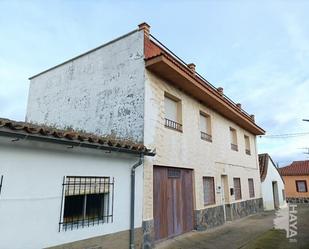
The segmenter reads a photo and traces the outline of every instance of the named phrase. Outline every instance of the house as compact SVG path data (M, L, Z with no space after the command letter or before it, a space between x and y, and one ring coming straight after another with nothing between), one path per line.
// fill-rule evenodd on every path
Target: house
M150 33L150 26L144 22L135 30L101 46L51 68L30 78L30 87L26 118L27 122L64 129L68 127L102 136L111 136L121 140L129 140L156 150L155 157L145 157L143 165L142 207L142 223L136 222L142 229L143 248L151 248L154 242L173 237L195 229L203 230L221 225L228 221L261 211L263 205L255 136L264 134L264 130L255 123L254 116L245 112L240 104L235 103L225 96L221 87L216 88L198 74L193 63L186 64L154 37ZM70 244L71 248L79 248L80 243L91 243L92 234L88 234L88 240ZM82 234L84 229L77 229L76 234ZM131 248L133 248L134 238L131 238ZM76 238L73 230L72 241Z
M136 225L135 234L141 234L142 215L143 175L141 156L153 155L153 153L140 144L106 138L79 132L59 130L44 126L38 126L23 122L16 122L5 119L0 119L0 235L1 233L0 248L7 249L72 248L70 242L74 241L75 248L128 248L131 225ZM131 175L133 166L137 167L135 173L135 207L131 208ZM136 240L136 245L141 246L141 240ZM83 240L92 237L91 242ZM62 247L56 247L60 244L66 245Z
M270 156L266 153L258 155L260 170L260 175L262 186L262 194L263 198L264 210L272 210L281 208L286 206L285 196L284 183L282 178L279 173L278 169Z
M279 168L279 171L284 180L285 184L286 198L287 202L305 203L309 203L309 194L308 190L309 178L309 160L304 160L306 161L294 161L289 165L285 167Z

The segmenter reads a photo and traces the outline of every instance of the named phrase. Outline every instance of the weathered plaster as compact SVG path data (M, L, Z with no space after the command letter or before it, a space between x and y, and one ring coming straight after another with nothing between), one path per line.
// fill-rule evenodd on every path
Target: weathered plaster
M208 107L203 105L193 98L150 72L146 70L145 103L145 122L144 137L145 145L152 148L156 148L157 155L152 158L145 158L144 171L144 219L153 219L153 183L153 165L160 165L190 168L194 169L195 210L200 210L204 209L203 183L202 176L215 176L215 188L221 186L221 175L227 175L229 188L233 187L233 177L241 177L242 201L250 199L248 187L248 178L254 178L255 198L261 198L261 188L257 157L255 136L245 130L222 116ZM164 93L165 91L181 100L182 108L182 116L183 132L179 132L164 127ZM213 142L208 142L200 139L199 119L199 114L201 110L211 116ZM231 150L229 128L231 126L237 130L237 139L239 148L238 152ZM250 136L251 155L245 155L245 146L244 135ZM216 204L209 207L214 207L223 204L221 193L216 191ZM229 196L229 202L235 202L234 196Z
M137 142L143 142L144 96L144 69L143 46L143 32L137 31L125 37L66 63L62 65L35 77L31 80L28 103L26 121L36 123L55 126L61 128L71 127L72 128L102 135L112 135L120 138L131 139Z

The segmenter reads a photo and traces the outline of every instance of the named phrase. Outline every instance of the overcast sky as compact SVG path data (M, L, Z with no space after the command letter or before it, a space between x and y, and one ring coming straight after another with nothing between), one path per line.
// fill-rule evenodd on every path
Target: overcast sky
M0 0L0 117L24 121L30 76L104 43L136 28L139 23L146 21L151 25L151 33L187 62L194 62L197 66L197 71L204 76L216 87L223 86L226 94L236 102L240 102L246 111L256 115L256 122L270 134L309 133L309 122L302 122L303 118L309 118L309 1L294 0L286 1L219 1L151 1L115 1L8 1ZM300 160L309 159L302 148L309 147L309 134L290 138L274 138L270 137L258 138L258 153L268 152L280 166L286 165L292 160Z

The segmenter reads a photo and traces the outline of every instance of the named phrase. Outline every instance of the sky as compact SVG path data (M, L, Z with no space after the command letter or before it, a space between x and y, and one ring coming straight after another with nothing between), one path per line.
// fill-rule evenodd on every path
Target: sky
M29 77L84 52L107 42L132 30L136 29L138 24L145 21L151 25L151 33L186 62L196 63L196 70L215 86L224 88L224 93L236 102L242 103L242 107L249 113L255 114L256 122L267 131L266 136L257 138L258 153L268 152L279 166L284 166L295 160L309 160L309 155L303 153L309 144L309 123L301 120L309 116L309 1L304 0L258 1L223 0L211 1L182 0L178 1L85 1L72 0L52 1L12 1L0 0L0 117L24 121L26 111L29 82ZM301 135L275 137L271 135L290 134L305 133Z

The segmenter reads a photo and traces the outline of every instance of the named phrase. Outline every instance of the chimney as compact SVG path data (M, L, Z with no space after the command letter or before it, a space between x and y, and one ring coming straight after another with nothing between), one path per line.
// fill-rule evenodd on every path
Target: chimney
M255 120L255 115L250 115L250 117L254 122Z
M194 75L195 73L195 69L196 65L193 63L191 63L187 65L192 72Z
M224 88L221 87L217 88L217 90L221 96L222 94L223 96L223 89Z
M237 108L241 109L241 105L242 104L238 103L236 104Z
M148 37L150 33L150 25L149 25L145 22L142 23L138 25L139 29L139 30L143 30L146 37L147 36Z

